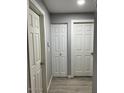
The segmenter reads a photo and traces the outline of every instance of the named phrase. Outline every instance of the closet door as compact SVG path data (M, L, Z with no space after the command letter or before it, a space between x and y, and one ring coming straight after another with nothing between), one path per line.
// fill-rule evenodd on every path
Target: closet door
M67 24L52 24L51 27L51 31L52 37L51 35L52 39L52 72L54 76L58 77L62 77L67 75Z
M84 22L86 23L81 22L83 23L79 22L80 23L75 22L77 23L73 23L72 37L71 41L72 45L71 47L73 48L71 48L72 52L71 57L72 61L71 59L72 63L72 74L75 76L92 76L93 72L93 54L92 56L93 52L93 39L94 27L94 23L88 23Z

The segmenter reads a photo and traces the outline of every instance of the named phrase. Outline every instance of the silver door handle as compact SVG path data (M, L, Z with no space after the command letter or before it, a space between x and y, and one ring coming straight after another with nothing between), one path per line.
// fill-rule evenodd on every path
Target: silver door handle
M45 65L45 63L43 62L41 62L40 65Z
M60 56L62 56L62 53L60 53Z
M91 54L92 55L94 55L93 51Z

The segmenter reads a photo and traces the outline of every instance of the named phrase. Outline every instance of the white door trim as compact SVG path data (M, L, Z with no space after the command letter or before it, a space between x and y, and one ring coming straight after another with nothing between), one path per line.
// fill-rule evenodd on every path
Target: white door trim
M90 22L88 23L93 22L94 22L94 19L88 19L86 20L71 20L71 40L72 40L72 36L73 28L73 24L76 22L78 22L81 23L79 22L83 23ZM71 77L75 76L74 75L74 71L72 70L74 70L72 60L72 52L71 55ZM72 51L72 41L71 42L71 53Z
M46 40L46 16L44 11L43 10L35 0L28 0L28 1L27 5L28 3L27 8L27 13L28 15L29 13L30 8L31 9L40 16L40 23L44 22L43 23L43 34L44 32L43 37L43 42L41 43L44 43L44 47L42 48L45 48L44 51L41 51L42 54L46 54L44 55L43 56L43 57L41 61L42 62L45 64L42 69L43 71L42 75L43 73L42 77L43 75L42 80L43 78L42 82L43 80L43 93L47 93L47 84L46 86L47 78L47 65L46 67L47 61L47 55L46 57L47 53L47 49L46 46L47 48L47 43L45 42ZM27 14L27 19L29 20L29 18ZM41 33L41 28L40 31ZM41 27L41 24L40 25Z

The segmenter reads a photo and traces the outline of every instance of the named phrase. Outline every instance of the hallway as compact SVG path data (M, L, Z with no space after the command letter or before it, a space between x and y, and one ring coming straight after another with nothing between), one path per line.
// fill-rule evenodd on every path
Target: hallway
M77 77L75 78L70 79L68 78L53 78L52 82L51 83L50 89L48 93L92 93L92 78L90 77Z
M38 0L34 1L34 0L29 1L28 14L28 48L29 54L28 52L29 57L28 66L29 71L28 72L29 81L28 92L31 93L96 93L93 88L94 78L95 73L92 71L95 71L94 66L94 57L96 52L95 50L96 30L95 7L96 3L92 1L87 1L85 2L90 4L88 5L84 5L85 9L78 4L78 0L77 1L67 0L61 0L61 4L59 0L42 0L44 1ZM67 2L69 5L64 6ZM62 5L63 8L59 7ZM59 5L56 7L54 6ZM78 7L80 6L81 8ZM65 10L68 9L70 10Z

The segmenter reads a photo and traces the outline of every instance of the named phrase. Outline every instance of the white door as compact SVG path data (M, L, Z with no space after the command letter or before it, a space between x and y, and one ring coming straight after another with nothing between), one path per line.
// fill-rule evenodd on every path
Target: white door
M88 23L84 22L86 23L73 23L71 35L71 46L72 44L71 48L72 52L71 53L72 71L72 75L77 76L92 76L93 74L93 41L94 27L94 23Z
M52 39L52 72L54 76L58 77L62 77L67 75L67 24L52 24L51 27L51 31L52 37L51 35Z
M31 85L31 92L34 93L42 93L42 70L40 65L41 61L41 49L40 34L40 22L39 15L38 15L30 9L29 11L28 18L29 18L28 21L28 34L29 50L29 57L30 69Z

